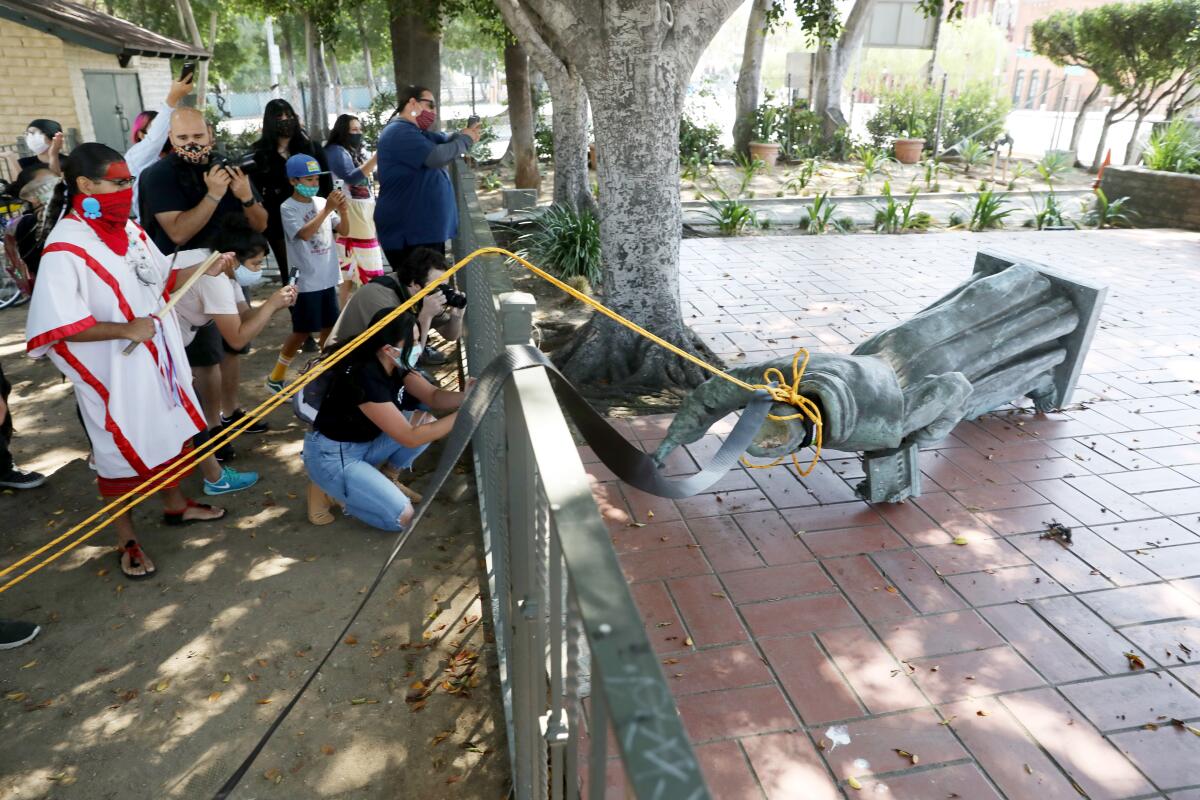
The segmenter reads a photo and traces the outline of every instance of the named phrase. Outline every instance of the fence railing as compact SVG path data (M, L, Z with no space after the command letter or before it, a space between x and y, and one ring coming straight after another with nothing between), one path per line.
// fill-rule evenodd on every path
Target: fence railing
M487 573L487 587L497 647L515 799L606 798L608 788L626 786L626 797L698 800L710 797L672 697L596 505L575 444L543 369L518 371L505 389L502 408L496 407L479 428L473 446ZM468 297L466 353L469 371L478 371L511 344L529 344L534 297L514 291L501 258L485 257L462 272ZM453 250L458 258L494 241L475 197L474 175L459 162L452 169L461 221ZM616 743L616 753L609 753L609 733Z

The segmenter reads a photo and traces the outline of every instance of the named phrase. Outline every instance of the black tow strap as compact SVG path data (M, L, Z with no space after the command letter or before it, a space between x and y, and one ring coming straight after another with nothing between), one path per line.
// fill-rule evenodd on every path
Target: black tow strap
M665 478L659 471L652 458L629 443L595 411L543 353L529 345L510 346L485 368L461 407L424 496L407 528L397 535L393 548L342 630L288 703L283 708L245 759L214 795L214 800L225 800L245 776L257 758L343 640L393 564L463 453L484 416L501 392L506 381L514 371L543 366L552 379L558 398L602 463L626 483L654 495L674 499L692 496L709 488L724 476L747 448L766 417L772 401L767 392L757 392L710 463L697 473L682 479Z

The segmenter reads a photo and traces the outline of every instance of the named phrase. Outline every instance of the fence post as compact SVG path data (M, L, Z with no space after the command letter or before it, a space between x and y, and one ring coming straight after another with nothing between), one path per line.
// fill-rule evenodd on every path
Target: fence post
M531 294L524 292L509 292L500 295L501 317L501 323L503 335L503 344L508 345L528 344L531 338L532 322L532 315L537 303Z

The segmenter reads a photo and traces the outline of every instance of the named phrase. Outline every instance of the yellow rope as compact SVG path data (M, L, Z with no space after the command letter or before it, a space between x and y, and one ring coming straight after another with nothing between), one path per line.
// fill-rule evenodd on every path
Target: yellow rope
M107 514L111 515L69 544L0 587L1 594L69 552L105 528L121 515L131 510L168 483L184 475L203 459L241 434L244 430L288 400L302 388L339 362L393 320L402 314L476 258L485 255L498 255L513 260L559 289L604 315L684 359L748 391L767 390L776 402L792 405L800 409L800 413L779 417L770 414L771 420L782 421L805 417L815 425L815 455L807 471L799 472L803 476L810 474L820 456L822 423L819 410L812 401L799 395L800 382L808 359L807 351L800 349L793 362L793 381L788 385L779 370L771 368L764 375L765 384L755 385L744 382L646 330L515 254L498 247L485 247L476 250L451 266L439 279L429 284L318 364L314 368L191 452L181 457L172 465L97 511L59 536L0 571L0 577L4 577ZM781 459L766 465L746 465L756 468L776 466ZM793 456L798 471L800 462ZM802 354L805 363L798 362Z

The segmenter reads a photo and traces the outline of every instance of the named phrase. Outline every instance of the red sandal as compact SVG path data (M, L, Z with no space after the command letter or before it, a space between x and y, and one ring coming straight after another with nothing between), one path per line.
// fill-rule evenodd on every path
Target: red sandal
M213 510L214 506L207 504L197 502L189 498L184 509L177 511L164 511L163 516L163 524L170 526L183 526L203 522L214 522L224 518L226 513L225 509L221 509L222 512L220 516L207 519L185 519L184 516L188 508L197 508Z
M148 578L156 573L156 569L151 569L141 574L133 574L126 569L123 557L128 554L130 568L137 568L144 565L145 555L138 542L134 540L128 540L123 547L118 548L117 555L121 571L128 579L137 580Z

